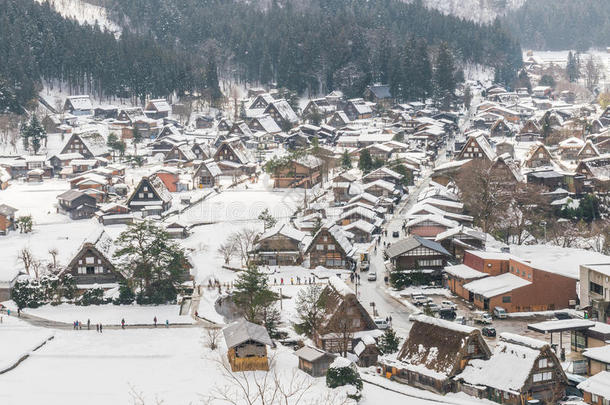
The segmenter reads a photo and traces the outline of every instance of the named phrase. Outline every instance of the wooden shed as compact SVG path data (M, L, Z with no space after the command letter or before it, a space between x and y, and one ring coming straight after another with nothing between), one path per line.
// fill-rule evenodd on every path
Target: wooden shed
M299 358L299 369L309 374L314 377L318 377L325 376L330 364L335 360L335 355L313 347L305 346L293 353Z
M244 371L265 370L269 370L269 365L267 351L267 347L273 344L269 336L265 327L252 323L243 319L229 325L223 329L223 333L228 350L227 356L233 372Z

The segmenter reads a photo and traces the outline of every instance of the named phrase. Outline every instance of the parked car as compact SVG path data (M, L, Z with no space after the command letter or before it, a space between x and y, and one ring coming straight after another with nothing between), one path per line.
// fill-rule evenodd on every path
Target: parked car
M419 295L421 296L414 296L413 299L412 303L418 306L430 303L433 301L429 298L425 296Z
M393 231L392 233L392 237L394 238L398 238L400 236L400 232L398 231Z
M456 318L454 319L454 323L455 322L462 325L466 325L467 322L465 317L460 315L461 316L456 316Z
M503 319L507 318L507 313L504 308L498 306L493 308L493 316L499 319Z
M561 320L572 319L572 316L569 314L565 312L558 312L554 314L554 316L557 320Z
M443 300L445 301L441 301L440 306L444 309L448 309L457 310L457 304L447 300Z
M483 312L475 312L474 315L473 319L475 323L490 324L492 323L492 317L489 313Z
M367 280L370 281L376 281L377 279L376 272L372 271L367 274Z
M375 320L374 318L374 322L379 330L384 330L389 328L389 322L384 319L380 318L376 318Z
M483 336L490 337L496 337L496 332L495 328L491 327L484 327L483 326L482 331Z
M558 403L560 405L583 405L587 403L585 402L584 402L583 398L575 395L567 395L562 398Z
M452 321L456 318L457 314L456 314L455 310L454 310L450 308L441 308L439 311L439 317L442 319Z
M439 312L441 308L440 307L440 306L434 303L427 303L425 306L427 309L433 312Z

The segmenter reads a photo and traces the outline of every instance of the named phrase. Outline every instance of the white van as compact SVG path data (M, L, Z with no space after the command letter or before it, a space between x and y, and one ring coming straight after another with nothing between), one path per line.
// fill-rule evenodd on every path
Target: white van
M473 317L474 323L491 324L492 322L492 317L489 313L485 312L475 312Z
M497 306L495 306L493 312L493 316L499 319L506 319L507 317L507 313L504 308Z
M374 318L374 322L379 330L384 330L389 328L389 322L384 319L380 318L376 318L375 320Z

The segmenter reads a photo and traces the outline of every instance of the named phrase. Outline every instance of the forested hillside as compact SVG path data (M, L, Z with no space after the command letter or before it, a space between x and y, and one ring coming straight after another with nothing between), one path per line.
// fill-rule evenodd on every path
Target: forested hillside
M0 0L0 94L0 109L18 111L36 96L41 87L41 79L55 79L60 80L75 91L107 97L119 96L124 98L133 97L142 99L145 95L164 96L174 91L180 92L192 89L200 89L205 86L201 63L195 61L191 54L175 51L169 47L160 45L152 38L139 37L125 32L118 41L112 33L103 32L97 27L82 26L75 22L63 18L46 4L41 5L31 0Z
M401 88L408 94L411 90L409 83L417 83L428 89L430 76L426 68L429 48L445 40L459 61L465 61L501 67L503 77L510 78L521 63L520 45L498 24L482 26L425 8L420 1L410 4L394 0L274 0L262 7L260 2L247 2L236 0L104 0L117 22L135 31L150 33L162 43L170 45L178 44L191 52L215 57L224 72L230 72L236 80L265 83L275 81L279 85L301 92L308 90L313 93L339 88L350 94L361 94L362 87L372 81L388 82L395 88ZM421 89L413 89L413 95L422 96Z
M610 0L529 0L522 7L507 14L505 19L507 24L520 39L523 46L541 50L560 50L571 49L586 50L592 47L605 47L610 46Z

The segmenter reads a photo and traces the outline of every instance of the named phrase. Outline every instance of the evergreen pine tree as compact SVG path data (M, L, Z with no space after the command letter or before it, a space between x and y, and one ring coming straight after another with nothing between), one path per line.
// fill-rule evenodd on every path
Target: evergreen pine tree
M442 102L444 109L447 109L448 105L453 97L456 88L455 69L453 56L446 42L440 44L437 57L435 62L434 75L435 99L436 97L437 102Z
M348 170L352 168L352 163L351 158L347 150L346 149L343 153L342 158L341 165L343 169Z
M363 173L367 174L368 173L372 170L373 166L373 162L372 158L368 149L363 149L360 153L359 161L358 165L359 169L363 171Z
M400 339L392 328L389 328L384 331L383 335L379 338L378 347L379 351L383 354L389 354L397 352L399 348Z
M265 309L278 299L278 295L269 289L268 284L267 276L259 271L255 265L250 265L247 270L240 272L234 284L234 291L232 297L234 303L242 312L244 316L248 321L260 324L264 322L263 316Z

